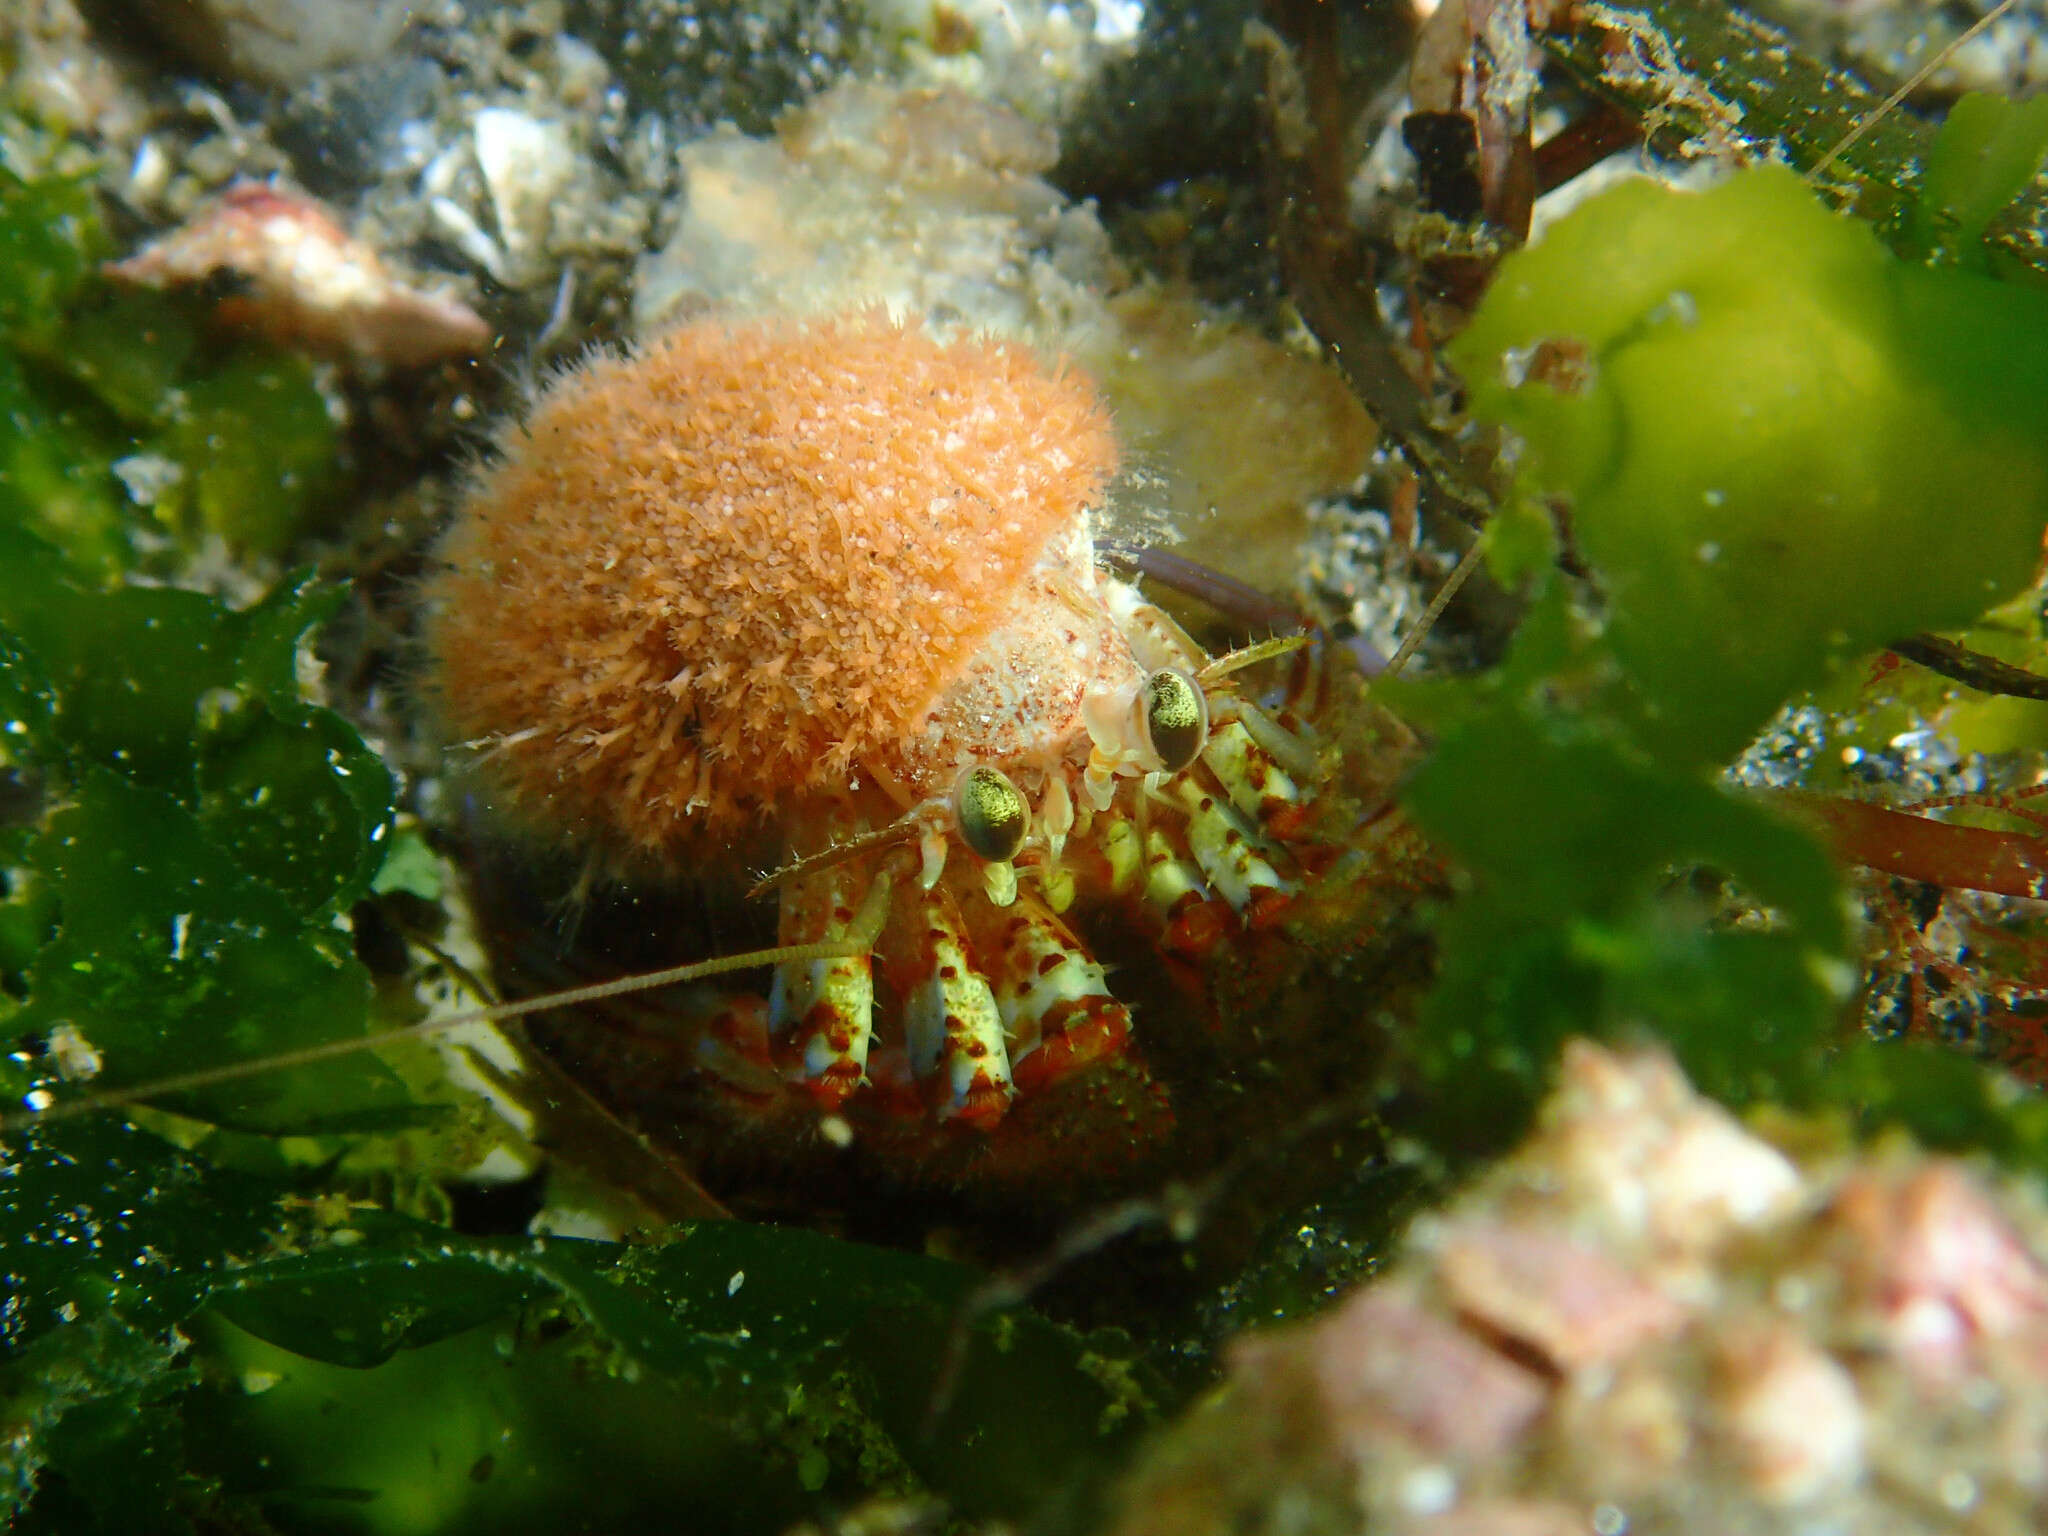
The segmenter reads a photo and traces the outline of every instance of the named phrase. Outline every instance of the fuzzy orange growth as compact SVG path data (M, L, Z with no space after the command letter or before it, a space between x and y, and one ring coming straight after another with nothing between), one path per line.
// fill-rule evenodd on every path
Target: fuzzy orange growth
M530 823L662 859L704 837L727 835L781 801L839 787L854 764L922 726L929 708L1007 611L1047 543L1099 495L1115 460L1106 416L1084 379L1047 373L1023 348L985 340L944 345L869 313L828 322L695 323L665 335L631 358L601 357L552 385L463 507L441 550L448 569L431 583L427 635L435 696L455 734L497 743L486 765Z

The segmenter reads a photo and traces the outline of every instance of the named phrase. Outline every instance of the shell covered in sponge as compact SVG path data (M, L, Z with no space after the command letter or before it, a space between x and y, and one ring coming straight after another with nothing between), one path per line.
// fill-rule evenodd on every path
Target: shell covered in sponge
M922 728L935 701L1011 609L1044 548L1098 499L1116 461L1110 422L1085 379L1045 369L1025 348L986 339L943 344L875 312L825 321L695 321L627 356L600 356L553 382L468 496L441 547L442 570L429 581L425 636L430 694L452 736L484 745L483 772L531 829L659 861L726 837L804 795L837 793L857 764Z

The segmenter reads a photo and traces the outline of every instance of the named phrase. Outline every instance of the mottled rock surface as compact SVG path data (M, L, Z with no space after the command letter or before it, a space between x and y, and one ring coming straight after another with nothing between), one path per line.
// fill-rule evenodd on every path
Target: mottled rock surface
M118 10L163 38L195 66L224 78L272 86L293 85L322 70L361 63L389 51L411 20L413 7L404 0L119 0Z
M1581 1041L1568 1049L1558 1087L1530 1141L1451 1206L1416 1223L1402 1262L1316 1321L1240 1339L1222 1392L1158 1443L1125 1486L1119 1532L1375 1531L1411 1536L1860 1532L2032 1532L2048 1517L2048 1222L2038 1192L1897 1143L1859 1151L1787 1124L1789 1154L1692 1092L1667 1056L1623 1055Z

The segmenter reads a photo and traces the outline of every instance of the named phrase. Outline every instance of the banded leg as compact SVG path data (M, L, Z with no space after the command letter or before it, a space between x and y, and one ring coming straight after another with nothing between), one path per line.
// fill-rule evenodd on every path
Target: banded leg
M1165 952L1191 958L1205 954L1238 925L1235 910L1225 901L1211 893L1200 869L1189 860L1184 846L1157 823L1144 832L1145 900L1166 922L1158 943Z
M1262 737L1281 728L1240 702L1232 709L1246 712L1215 724L1201 758L1224 789L1232 805L1282 843L1299 833L1310 812L1310 796L1303 791L1295 774L1290 773Z
M1019 1091L1032 1092L1087 1066L1123 1054L1130 1035L1129 1012L1111 994L1102 969L1077 938L1037 896L1027 892L1007 910L970 899L963 905L977 953L982 957L1006 1033L1015 1081Z
M874 993L870 954L781 964L775 971L769 1002L770 1028L792 1036L801 1077L824 1110L838 1109L865 1081L872 1038ZM893 880L891 867L855 860L829 866L792 880L781 892L778 922L780 944L791 945L851 938L872 947L882 925Z
M1143 887L1146 873L1146 856L1142 832L1131 816L1120 809L1092 815L1088 836L1068 849L1059 867L1041 870L1039 886L1045 900L1055 913L1063 913L1076 897L1076 878L1085 880L1093 890L1120 895Z
M901 999L910 1069L944 1117L988 1129L1001 1119L1014 1092L1000 1012L990 985L972 966L968 939L957 903L944 882L929 890L911 889L900 894L878 950L890 983Z
M1188 774L1171 784L1169 792L1187 814L1187 846L1207 881L1248 922L1259 923L1288 900L1292 889L1266 856L1269 851L1248 819L1231 804L1212 795Z

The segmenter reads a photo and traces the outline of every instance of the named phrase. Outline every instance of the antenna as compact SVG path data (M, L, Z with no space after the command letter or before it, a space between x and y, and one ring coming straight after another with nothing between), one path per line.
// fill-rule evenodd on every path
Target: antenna
M1880 104L1869 112L1806 173L1807 181L1817 181L1835 161L1893 111L1961 49L1985 31L2016 4L2018 0L2000 0L1995 6L1942 48Z
M0 1135L67 1120L164 1096L332 1059L394 1041L425 1038L469 1025L500 1022L547 1010L568 1007L734 971L775 964L858 957L870 949L866 943L840 940L755 950L473 1010L443 1018L299 1049L268 1057L176 1074L130 1089L112 1089L0 1117Z

